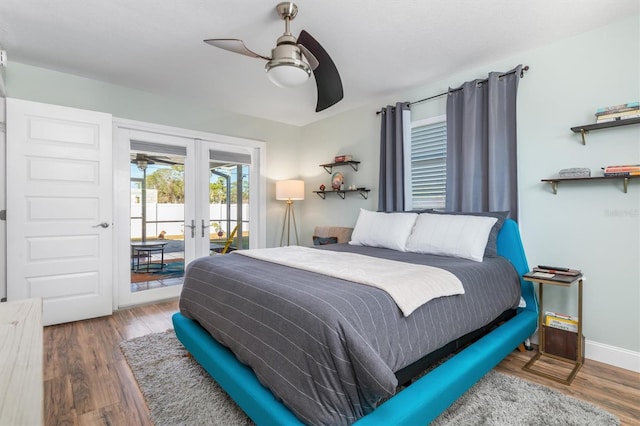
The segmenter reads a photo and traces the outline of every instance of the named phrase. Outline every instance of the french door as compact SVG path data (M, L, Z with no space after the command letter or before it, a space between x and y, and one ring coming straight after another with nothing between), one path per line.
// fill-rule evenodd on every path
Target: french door
M199 193L198 200L202 201L198 206L199 230L201 238L199 252L202 253L207 251L211 254L222 254L234 250L249 248L256 237L251 231L253 223L252 216L252 193L251 188L256 186L256 179L252 179L254 171L252 155L244 149L240 149L217 143L200 141L198 145L198 155L203 173L198 181L201 185L197 188Z
M118 292L117 305L124 306L171 298L180 295L185 267L194 259L259 245L261 215L258 201L261 187L259 161L261 147L199 139L163 132L115 126L117 146L115 154L118 172L116 176L118 230L117 234L118 260Z

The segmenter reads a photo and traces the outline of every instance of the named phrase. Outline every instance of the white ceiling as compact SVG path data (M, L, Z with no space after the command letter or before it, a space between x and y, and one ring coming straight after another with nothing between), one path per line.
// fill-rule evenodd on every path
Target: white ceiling
M250 49L267 56L285 27L274 10L278 1L248 0L1 0L0 5L0 45L7 51L9 64L13 61L51 69L173 97L183 98L209 106L296 125L303 125L445 77L450 74L478 66L639 13L639 0L298 0L299 13L292 23L292 34L297 35L303 28L320 42L332 57L342 77L345 96L341 102L320 113L315 113L316 94L314 79L296 89L280 89L269 82L264 72L264 61L228 52L202 43L205 38L241 38Z

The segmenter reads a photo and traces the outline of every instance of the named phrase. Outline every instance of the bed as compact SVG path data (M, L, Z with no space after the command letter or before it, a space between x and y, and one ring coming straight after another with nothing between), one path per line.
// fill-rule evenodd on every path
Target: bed
M280 387L264 370L264 366L254 365L256 355L266 354L265 366L279 364L283 361L267 351L243 348L246 342L235 343L235 333L210 327L210 320L198 313L197 305L208 306L201 283L205 280L195 271L210 268L204 262L214 262L216 279L225 279L231 283L243 279L256 280L256 276L266 281L273 280L266 271L248 266L238 272L238 264L216 260L203 260L187 270L180 312L172 316L176 335L193 356L257 424L377 424L425 424L432 420L536 330L537 318L537 305L531 284L521 279L528 267L516 223L506 219L496 236L497 259L481 263L507 263L514 272L520 295L527 306L503 310L514 314L499 326L493 320L501 316L495 311L490 321L482 320L492 326L482 336L431 371L372 409L372 401L376 401L398 380L415 364L421 367L421 360L428 358L429 352L419 359L413 354L399 356L391 354L392 361L385 359L381 365L375 355L371 363L360 367L365 370L372 365L382 370L392 370L393 378L385 371L374 377L362 376L352 364L369 362L369 355L360 348L360 340L341 335L336 342L330 343L329 358L321 353L311 356L323 359L323 368L330 364L345 377L337 378L328 375L327 383L335 383L334 393L351 392L343 382L356 381L358 392L355 397L347 395L346 403L355 406L350 413L339 413L339 417L331 417L335 411L348 411L337 402L323 396L317 397L329 408L316 418L301 410L299 401L289 400L280 393ZM285 265L276 265L275 270L282 274L282 280L299 280L307 274L318 275L314 272L297 270ZM403 346L403 352L413 352L407 348L416 341L415 336L408 336L406 342L395 336L392 343L386 342L378 346ZM337 245L321 249L363 252L370 254L368 249L358 246ZM249 266L264 260L230 254L235 261ZM419 317L425 306L456 297L442 297L423 305L404 319ZM453 340L456 342L481 327L474 325L472 331L462 327ZM243 315L251 310L250 306L237 307L238 294L234 294L235 301L230 309L241 311ZM342 356L353 358L346 374L340 364ZM341 277L322 278L330 285L340 285ZM506 303L513 308L515 298L510 292ZM310 381L316 381L325 387L324 378L313 377ZM260 340L269 333L256 332L255 339ZM240 277L244 272L255 275L252 279ZM372 385L366 381L384 381L390 382ZM340 353L342 346L348 346L348 353ZM313 365L310 373L321 375ZM297 362L292 362L290 369L298 368ZM275 334L296 335L295 331ZM436 349L447 346L438 341ZM215 308L214 316L225 309ZM282 309L275 309L277 315L282 314ZM313 407L310 412L323 411ZM473 293L472 289L466 287L467 293ZM258 316L263 319L262 313L254 312ZM192 299L191 305L183 300ZM190 283L199 280L201 285ZM230 291L228 285L222 292ZM394 253L392 257L405 255Z

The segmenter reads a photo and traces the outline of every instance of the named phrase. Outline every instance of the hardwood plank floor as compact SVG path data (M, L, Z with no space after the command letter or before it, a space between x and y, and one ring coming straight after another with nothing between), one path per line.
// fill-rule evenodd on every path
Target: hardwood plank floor
M46 425L151 425L147 406L134 378L119 348L120 342L131 338L162 331L172 328L171 315L177 311L177 300L117 311L112 316L53 326L44 328L44 408ZM561 392L594 404L618 416L624 425L640 425L640 374L594 361L587 360L570 387L523 371L522 367L533 356L533 352L520 353L515 351L498 365L496 370L556 389Z
M172 328L171 315L178 310L177 301L171 301L117 311L112 316L46 327L44 331L44 405L46 425L151 425L148 409L134 377L119 348L120 342L128 339L166 330Z

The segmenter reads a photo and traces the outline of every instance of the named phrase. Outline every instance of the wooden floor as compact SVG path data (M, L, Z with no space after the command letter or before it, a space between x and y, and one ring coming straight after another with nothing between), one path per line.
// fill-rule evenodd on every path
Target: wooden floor
M119 311L108 317L48 327L44 328L44 411L47 425L150 425L148 410L134 378L119 348L121 341L151 333L164 331L171 328L171 315L177 311L177 301L171 301ZM533 352L518 353L514 352L497 367L499 371L545 385L577 398L590 402L618 416L624 425L640 425L640 374L588 360L570 387L524 372L521 367L532 357Z

